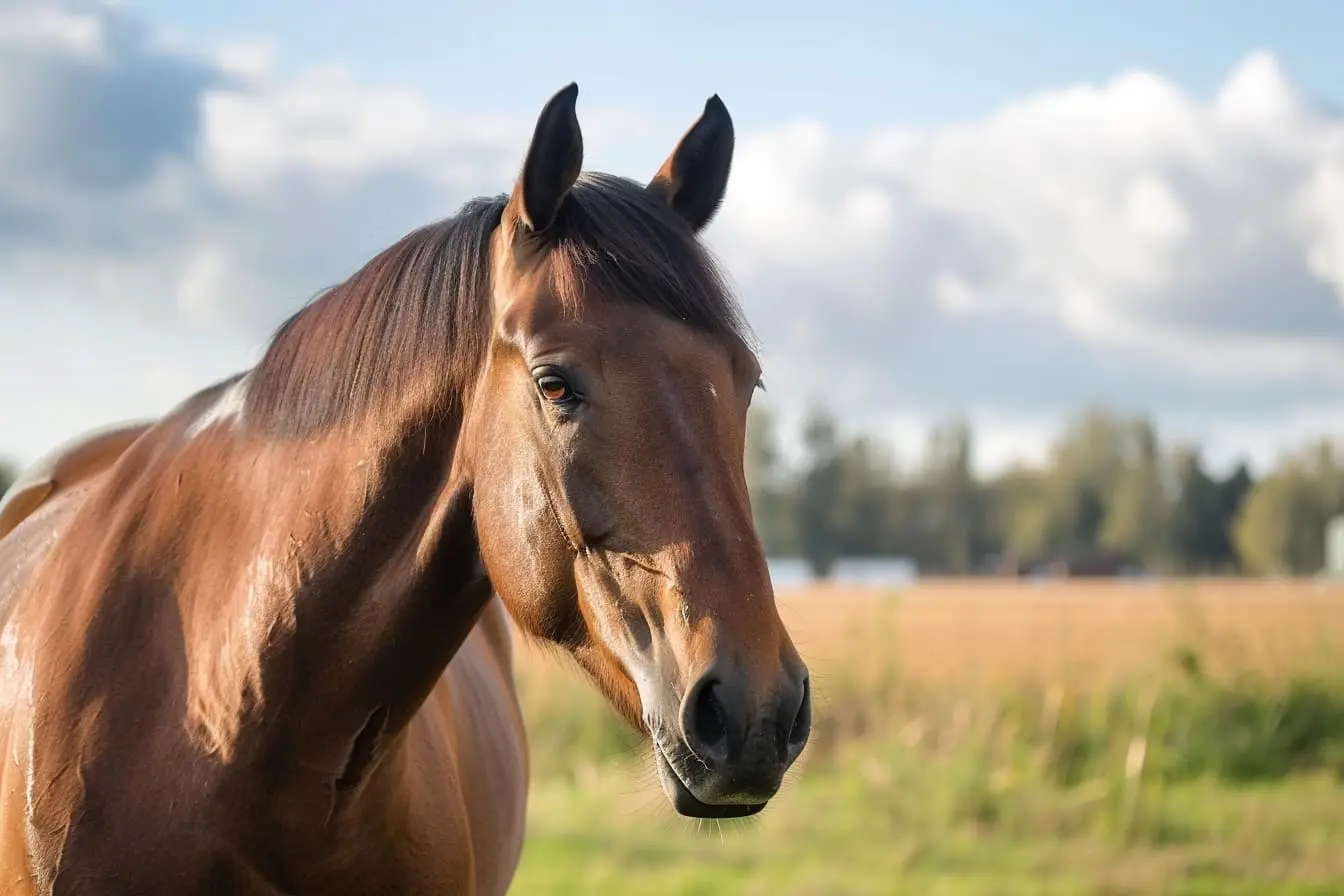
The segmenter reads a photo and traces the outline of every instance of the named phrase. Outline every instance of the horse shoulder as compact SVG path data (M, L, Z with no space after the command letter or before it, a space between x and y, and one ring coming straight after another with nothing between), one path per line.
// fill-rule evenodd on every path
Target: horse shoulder
M122 455L152 424L143 420L85 433L60 446L23 471L18 479L0 501L0 539L4 538L54 496L86 481L110 468Z

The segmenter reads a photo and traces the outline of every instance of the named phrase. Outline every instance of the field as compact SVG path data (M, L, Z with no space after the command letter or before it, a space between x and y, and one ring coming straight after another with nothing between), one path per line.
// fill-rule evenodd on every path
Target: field
M698 824L675 817L656 788L643 751L606 710L580 673L537 647L521 646L518 664L534 762L528 840L514 893L767 894L1344 893L1344 637L1344 585L1207 579L1199 582L929 582L899 593L823 587L780 593L780 609L813 673L817 698L813 740L804 761L764 816L746 823Z

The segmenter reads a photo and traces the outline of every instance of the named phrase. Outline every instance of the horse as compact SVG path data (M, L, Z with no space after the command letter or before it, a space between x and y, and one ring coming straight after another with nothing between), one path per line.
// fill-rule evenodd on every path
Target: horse
M511 191L468 201L450 217L410 232L288 318L271 335L255 366L194 393L162 416L78 437L23 474L0 508L0 694L6 760L0 773L0 878L10 894L497 894L507 892L523 852L529 748L513 676L514 633L569 657L645 743L670 808L688 818L746 818L766 808L807 743L812 714L808 670L780 618L750 503L743 465L748 408L763 379L753 335L702 235L725 196L735 141L731 115L715 94L648 183L585 169L573 82L544 104Z

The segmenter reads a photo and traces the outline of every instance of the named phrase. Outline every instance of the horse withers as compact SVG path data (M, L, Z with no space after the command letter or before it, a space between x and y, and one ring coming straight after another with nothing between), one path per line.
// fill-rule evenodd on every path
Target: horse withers
M726 107L714 96L648 185L582 170L583 146L571 84L545 105L512 193L470 202L453 217L412 232L286 321L254 368L196 394L161 419L80 439L25 475L0 508L0 638L5 760L0 776L0 870L6 893L433 893L496 894L506 891L522 852L529 758L512 674L509 624L570 654L632 726L646 733L667 799L683 816L730 819L761 811L805 746L810 725L809 675L779 617L742 470L747 411L761 374L741 315L698 236L722 203L735 139Z

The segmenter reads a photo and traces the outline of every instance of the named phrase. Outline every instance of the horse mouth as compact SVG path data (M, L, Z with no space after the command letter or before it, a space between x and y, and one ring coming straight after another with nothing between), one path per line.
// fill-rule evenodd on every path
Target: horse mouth
M753 816L765 808L766 802L750 804L710 804L702 802L691 791L671 762L660 745L655 741L653 751L662 789L676 811L682 816L699 819L733 819Z

